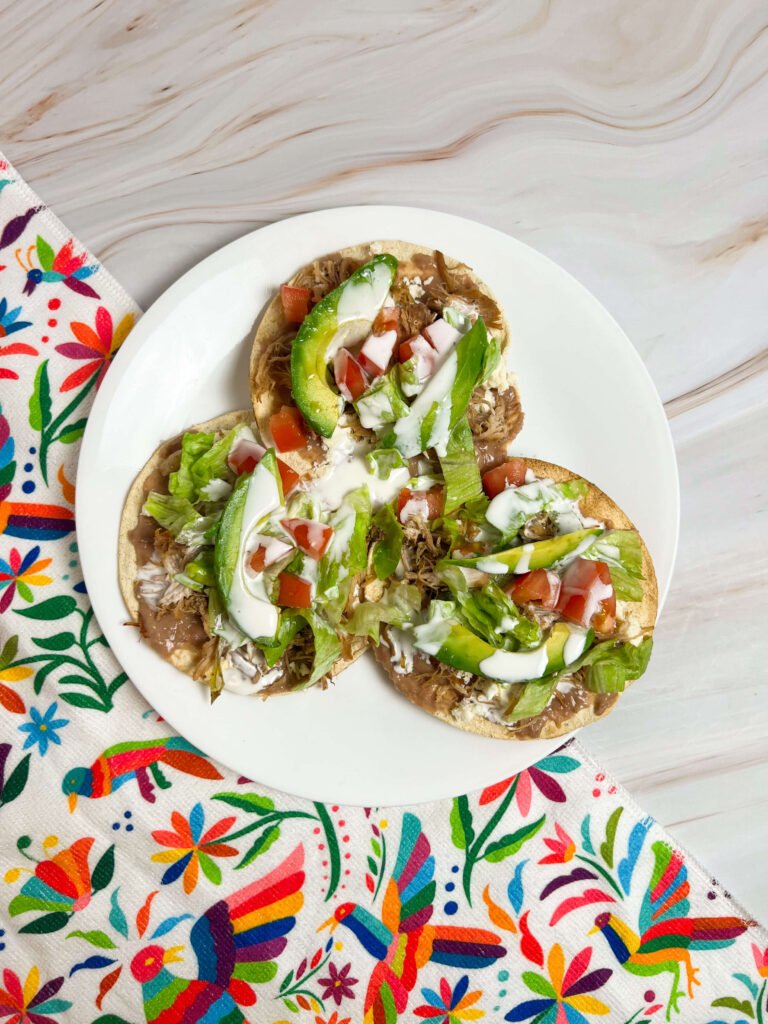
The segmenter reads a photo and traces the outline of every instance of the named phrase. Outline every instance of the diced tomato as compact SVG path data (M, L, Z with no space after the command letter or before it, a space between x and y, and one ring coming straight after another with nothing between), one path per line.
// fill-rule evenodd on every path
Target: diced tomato
M459 330L449 324L441 318L439 318L431 324L424 328L422 332L432 346L439 354L443 354L453 348L461 335Z
M333 535L333 528L323 524L309 519L299 518L288 518L280 520L282 527L290 534L299 548L312 559L319 559L324 554Z
M255 572L262 572L266 566L266 557L267 549L262 546L258 546L253 552L250 559L250 567Z
M286 452L305 447L309 439L309 431L297 407L283 405L279 411L270 417L269 427L276 449L281 452Z
M364 343L359 353L358 360L363 369L373 378L381 375L386 372L392 357L397 340L397 333L394 329L382 334L371 334Z
M414 342L415 342L422 337L419 335L415 335L410 338L399 345L398 356L400 362L403 363L408 361L414 354Z
M373 334L383 334L391 330L397 331L399 327L399 309L395 306L385 306L378 313L373 323Z
M312 591L312 583L291 573L283 572L278 576L279 587L278 604L285 607L306 609L311 607Z
M552 610L556 607L561 587L561 581L555 573L544 569L539 569L517 576L507 592L515 603L522 604L533 602L540 603L543 608Z
M300 324L309 313L310 289L288 285L281 285L280 295L284 314L289 323Z
M483 488L487 496L492 499L508 487L515 487L520 486L525 482L526 466L522 459L513 459L484 473L482 477Z
M410 518L418 516L431 521L441 515L444 507L444 491L442 487L436 486L427 491L414 491L406 487L399 493L397 511L400 522L404 523Z
M348 401L355 401L366 391L368 384L366 376L361 366L348 349L340 348L334 356L334 373L337 386L342 396Z
M570 621L586 627L591 626L594 616L602 614L611 617L615 615L616 601L609 568L606 563L576 557L567 567L562 579L561 589L556 607L562 616ZM600 624L607 625L606 619Z
M228 465L238 475L252 472L261 460L266 450L263 446L247 438L241 438L232 446L227 459Z
M293 470L289 465L279 458L277 460L278 469L281 479L284 498L289 495L298 483L300 479L300 475Z

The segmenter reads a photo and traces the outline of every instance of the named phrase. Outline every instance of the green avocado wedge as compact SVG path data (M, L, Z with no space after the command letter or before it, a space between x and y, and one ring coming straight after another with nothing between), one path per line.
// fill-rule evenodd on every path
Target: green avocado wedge
M291 375L294 400L308 424L320 435L327 438L332 435L343 407L343 401L328 381L328 362L336 348L362 340L368 335L375 317L384 304L398 266L396 257L386 253L377 255L321 300L310 312L301 325L291 348Z
M415 648L458 670L485 677L503 683L515 683L543 677L563 670L589 647L593 638L592 630L585 630L563 623L557 623L543 644L531 650L518 652L508 652L492 646L455 620L437 618L414 628Z
M451 558L442 560L437 564L438 571L445 570L455 566L471 568L493 575L504 575L550 567L568 556L588 550L594 540L604 532L603 528L595 527L576 531L537 542L523 545L500 552L468 558Z
M276 635L279 623L279 611L269 600L263 581L259 575L252 579L245 571L246 547L249 536L263 519L283 504L282 486L274 450L269 449L252 473L240 477L228 501L221 518L214 551L214 570L217 588L231 621L249 639L270 643Z

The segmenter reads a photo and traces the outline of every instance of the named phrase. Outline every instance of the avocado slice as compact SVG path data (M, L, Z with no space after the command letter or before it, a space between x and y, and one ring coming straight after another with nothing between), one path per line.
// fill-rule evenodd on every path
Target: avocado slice
M262 574L253 574L247 571L247 562L252 552L248 546L249 538L257 533L258 524L283 505L282 487L274 450L270 449L263 457L250 476L244 475L240 477L223 511L214 550L214 571L218 590L229 617L237 628L248 638L264 642L272 641L277 634L279 623L279 611L270 601Z
M293 397L304 418L317 433L326 438L332 435L343 407L343 401L327 380L327 365L337 349L365 338L370 331L373 321L385 302L398 266L396 257L385 253L376 256L320 301L303 320L291 349L291 372Z
M568 556L575 555L587 550L598 536L604 532L603 527L593 527L564 534L545 540L516 547L500 552L468 558L451 558L441 560L437 566L438 570L444 570L454 566L472 568L493 575L519 574L537 569L550 567Z
M531 650L519 652L510 652L495 648L455 620L434 619L414 629L414 644L417 649L458 670L486 677L502 683L520 683L561 671L578 658L592 642L593 632L561 622L556 624L543 644Z

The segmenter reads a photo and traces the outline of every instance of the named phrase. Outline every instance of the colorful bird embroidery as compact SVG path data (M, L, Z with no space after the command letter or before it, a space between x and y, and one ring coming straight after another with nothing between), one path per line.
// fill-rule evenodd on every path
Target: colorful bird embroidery
M165 948L155 943L140 951L131 962L132 976L141 983L146 1021L151 1024L244 1024L246 1019L239 1006L254 1006L257 997L250 985L270 981L277 972L277 960L287 945L287 938L303 905L304 848L300 844L284 861L268 874L213 905L191 926L190 941L197 959L197 979L185 979L174 975L166 965L181 961L177 953L182 947Z
M74 811L78 797L97 799L108 795L133 779L137 781L141 795L150 803L155 801L153 780L162 789L170 786L159 767L165 765L183 773L200 778L220 779L224 776L194 747L181 737L174 736L162 739L119 743L105 750L90 767L76 767L67 772L62 784L62 790L68 797L70 811Z
M591 934L603 933L615 957L625 970L636 975L649 976L668 972L674 976L667 1011L667 1021L672 1012L679 1012L678 1003L684 994L680 984L681 965L685 966L687 994L692 1000L694 986L700 984L691 957L692 952L727 948L747 929L747 922L735 917L688 918L690 886L687 869L680 854L661 841L652 845L654 856L654 871L641 905L637 933L615 914L606 911L597 916Z
M372 971L364 1003L364 1024L391 1024L407 1007L409 996L415 987L420 969L429 962L465 969L486 967L507 953L499 937L491 932L480 929L430 924L435 893L434 871L435 863L428 840L416 815L405 813L399 849L393 873L385 889L380 920L358 904L344 903L337 908L333 917L319 927L333 929L340 924L349 929L369 953L379 961Z
M29 247L24 258L21 249L15 251L16 260L28 277L22 293L30 296L41 283L61 283L78 294L99 299L99 294L84 281L97 272L98 264L87 264L88 257L87 253L76 254L74 250L74 242L71 238L57 251L38 234L35 244ZM35 266L33 260L35 256L39 266Z

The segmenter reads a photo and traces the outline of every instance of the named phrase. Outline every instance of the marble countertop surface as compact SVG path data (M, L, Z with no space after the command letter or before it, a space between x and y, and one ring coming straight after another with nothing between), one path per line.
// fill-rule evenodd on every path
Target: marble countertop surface
M260 225L307 210L361 202L429 206L486 222L525 241L563 265L591 289L626 329L650 370L665 403L677 449L682 486L682 525L678 562L649 674L605 724L583 735L584 744L676 838L764 922L768 917L768 620L766 483L768 474L768 7L758 0L515 0L469 4L461 0L392 0L383 7L354 0L311 5L299 0L219 2L0 2L0 145L28 181L145 308L181 273L222 244Z

